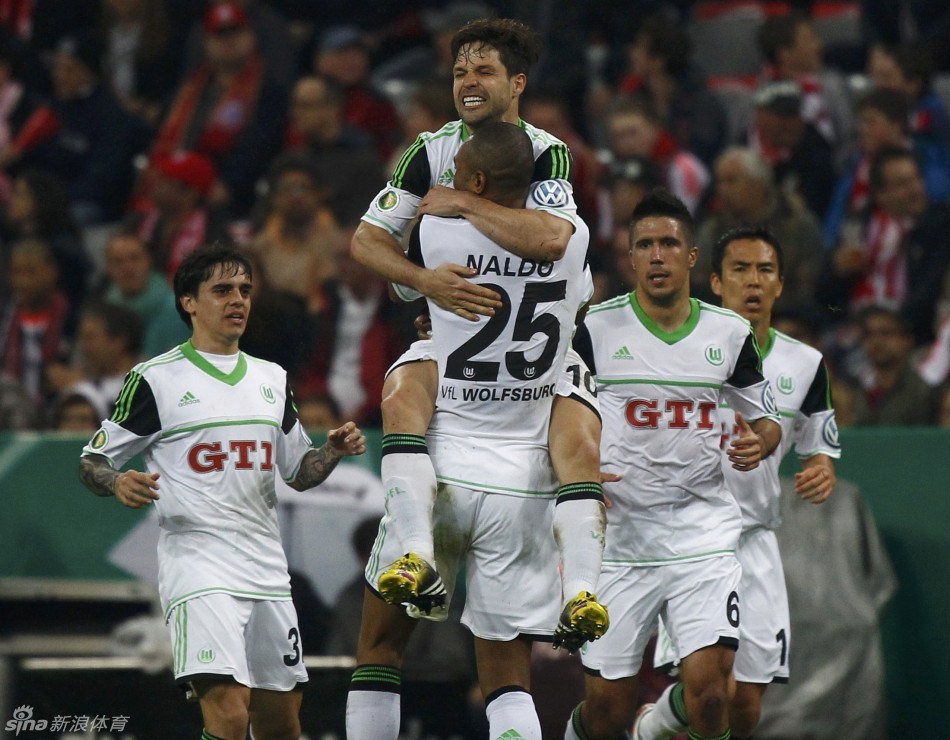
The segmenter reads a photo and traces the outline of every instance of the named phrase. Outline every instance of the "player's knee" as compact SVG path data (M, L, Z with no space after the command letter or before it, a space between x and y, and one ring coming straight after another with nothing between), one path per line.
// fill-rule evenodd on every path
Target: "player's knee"
M249 715L247 707L231 702L218 704L204 712L205 718L205 726L214 734L226 738L244 738L247 734L249 723Z
M618 697L590 695L585 698L585 704L582 717L586 732L591 737L624 737L626 732L634 721L635 715L634 702L621 702Z
M298 740L301 735L301 726L298 717L292 714L272 717L259 721L255 718L253 723L254 740Z
M761 701L758 694L737 690L729 708L730 729L735 737L748 737L752 735L759 722L761 714Z
M686 690L685 695L688 714L690 718L690 725L717 726L721 724L721 720L727 716L729 701L727 686L724 682L715 681L700 687L694 691Z

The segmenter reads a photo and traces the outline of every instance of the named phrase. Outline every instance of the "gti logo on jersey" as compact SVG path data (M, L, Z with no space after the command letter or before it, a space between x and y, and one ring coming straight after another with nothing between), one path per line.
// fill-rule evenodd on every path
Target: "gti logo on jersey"
M252 470L256 467L263 471L273 470L273 445L269 441L243 440L230 440L226 452L221 442L206 442L193 445L187 452L186 459L191 469L198 473L222 472L228 459L234 457L233 470Z
M714 429L713 414L718 405L711 402L697 402L687 399L666 399L661 408L659 399L633 399L627 403L625 410L626 421L632 427L640 429L658 429L664 417L667 429L687 429L692 426L698 429ZM697 419L694 411L699 413Z
M532 194L533 199L541 206L552 207L560 207L566 205L568 201L568 196L566 191L562 184L557 181L551 180L536 183L533 189Z

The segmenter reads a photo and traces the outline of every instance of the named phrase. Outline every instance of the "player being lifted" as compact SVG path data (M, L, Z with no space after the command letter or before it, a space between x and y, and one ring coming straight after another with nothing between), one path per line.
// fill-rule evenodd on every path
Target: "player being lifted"
M489 320L475 324L430 302L439 402L427 434L440 489L432 513L435 544L434 558L450 599L459 567L465 565L466 602L461 621L473 632L478 675L492 738L511 732L513 737L540 738L540 726L529 691L531 640L551 637L561 607L557 549L552 533L557 483L546 447L551 406L578 311L590 296L585 268L589 232L581 220L561 260L538 262L513 256L464 219L424 216L410 237L409 256L423 266L457 259L477 266L479 284L488 285L501 297L501 306ZM416 622L397 607L372 596L365 599L358 654L347 706L347 736L353 740L381 740L398 736L398 670L405 645ZM525 203L534 160L530 137L516 125L497 122L481 127L456 154L455 187L512 208ZM403 545L389 532L390 513L383 520L366 572L369 583L375 582ZM387 506L403 492L391 489L387 494ZM595 634L608 624L583 625Z
M427 268L410 263L397 242L417 214L465 217L475 228L517 256L538 262L561 259L578 220L569 181L571 155L562 141L520 120L517 107L530 69L540 54L536 34L524 25L509 19L476 20L459 29L452 41L455 104L461 120L451 122L435 133L422 133L398 163L391 182L372 203L355 234L351 247L354 257L394 284L406 286L426 296L432 303L472 321L505 309L498 291L465 280L477 273L469 266L452 263ZM400 493L388 498L390 535L402 543L405 555L390 565L366 597L380 596L390 604L405 604L410 614L444 619L442 584L434 567L431 513L436 494L436 478L424 439L436 400L438 372L430 344L416 343L388 376L382 393L383 441L381 472L387 491ZM550 429L550 452L560 486L554 526L564 568L562 584L565 602L555 639L572 651L597 636L609 617L595 597L605 523L599 465L600 422L589 374L579 357L569 350L553 407ZM507 207L453 187L454 158L463 142L487 123L503 121L521 126L531 139L535 162L532 193L527 209Z
M743 227L725 233L712 248L712 292L721 297L723 307L739 313L751 323L763 356L763 373L774 388L782 427L782 439L777 451L753 471L736 472L723 457L723 472L727 485L736 498L742 514L742 531L736 553L743 570L739 590L742 601L739 644L734 666L736 690L729 704L730 727L735 737L751 737L759 720L762 697L769 683L787 681L789 673L787 658L791 635L788 602L780 555L774 529L781 523L779 465L784 454L794 446L803 468L795 476L795 489L802 498L817 504L826 500L835 486L834 458L841 456L827 370L819 352L771 328L772 309L783 288L783 252L777 240L765 228ZM632 731L634 740L664 739L685 731L687 724L683 708L683 686L678 682L667 689L656 704L643 706ZM667 640L658 640L657 665L675 663ZM733 428L732 411L724 409L723 426Z
M599 588L612 613L611 627L602 639L584 648L585 701L576 708L564 734L569 740L622 737L633 721L638 674L645 646L661 613L668 626L682 664L685 704L691 738L728 738L726 707L738 634L740 567L734 553L741 527L740 509L723 481L717 409L724 398L734 410L738 430L727 453L731 464L741 471L755 468L777 445L781 432L770 386L762 375L756 343L748 322L735 314L689 297L689 273L697 257L694 223L686 207L667 190L652 190L635 209L630 227L631 257L636 290L591 308L574 341L596 378L604 424L601 456L606 470L622 475L622 481L605 486L612 503Z
M251 306L252 268L244 255L224 246L197 249L182 262L174 278L176 308L192 332L191 340L130 370L112 415L83 449L79 478L98 496L111 496L132 509L156 503L161 529L158 549L160 598L173 644L175 680L198 696L205 727L203 738L245 739L250 724L255 738L281 740L299 737L300 684L308 680L276 512L275 476L278 471L299 491L322 483L343 456L365 452L365 438L351 421L330 432L327 443L315 450L298 420L284 369L238 351ZM143 453L148 472L117 469L137 453Z

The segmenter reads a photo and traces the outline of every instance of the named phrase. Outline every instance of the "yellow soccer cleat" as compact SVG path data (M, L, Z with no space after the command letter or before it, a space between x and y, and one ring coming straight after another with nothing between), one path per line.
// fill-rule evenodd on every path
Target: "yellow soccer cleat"
M386 603L393 605L405 605L407 615L416 618L427 618L442 622L446 616L445 605L447 593L443 583L435 568L419 556L410 552L397 560L388 567L379 578L378 589L380 595Z
M554 633L554 648L564 647L572 654L586 642L598 639L606 632L609 626L609 616L606 607L598 602L594 595L586 591L581 591L577 596L567 602L563 609L556 629Z

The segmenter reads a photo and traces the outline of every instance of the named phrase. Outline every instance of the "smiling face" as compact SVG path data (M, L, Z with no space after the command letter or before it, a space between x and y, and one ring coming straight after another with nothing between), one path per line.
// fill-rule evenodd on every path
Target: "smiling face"
M650 216L637 221L631 232L631 259L636 278L636 287L641 297L645 296L657 306L669 307L688 297L689 273L697 258L698 250L688 243L685 231L677 219L664 216Z
M747 319L756 327L769 325L774 304L782 292L783 280L779 273L778 259L775 250L766 242L760 239L738 239L729 243L724 252L721 274L712 274L711 286L714 293L721 297L723 307L735 311Z
M192 343L196 349L217 354L232 354L238 351L238 341L245 331L251 304L251 281L242 268L235 272L230 265L218 265L210 279L201 283L195 296L185 295L181 297L181 305L192 318Z
M474 129L483 124L496 121L518 122L518 99L525 88L526 78L525 74L517 74L510 77L496 49L482 45L469 44L461 47L453 68L453 93L456 109L461 119L470 127Z

